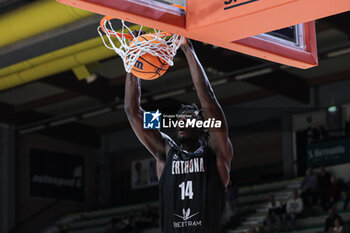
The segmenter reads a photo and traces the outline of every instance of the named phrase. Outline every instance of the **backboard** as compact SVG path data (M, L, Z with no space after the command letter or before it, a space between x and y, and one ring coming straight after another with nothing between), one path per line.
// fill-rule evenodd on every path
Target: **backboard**
M116 18L181 35L196 40L233 50L287 65L302 68L307 68L317 65L317 52L314 20L320 18L350 10L350 0L323 1L315 0L198 0L191 0L186 3L186 11L171 4L185 5L182 0L68 0L58 0L59 2L103 15L108 15ZM299 25L289 29L292 25ZM281 31L275 30L284 29Z

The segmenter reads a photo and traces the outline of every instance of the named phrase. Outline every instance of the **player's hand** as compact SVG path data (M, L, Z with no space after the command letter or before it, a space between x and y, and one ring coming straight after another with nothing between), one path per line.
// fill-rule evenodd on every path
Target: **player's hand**
M185 51L189 49L192 50L193 48L192 42L187 38L184 38L184 40L181 46L180 46L183 51Z
M135 30L131 32L133 33L132 34L134 38L135 38L144 34L146 34L146 31L143 31ZM127 39L128 44L131 44L129 43L133 40L130 39Z
M188 46L189 44L190 43L191 43L189 39L188 38L184 38L184 40L182 44L184 46Z
M146 34L146 31L142 30L144 31L134 30L132 33L134 37L136 37Z

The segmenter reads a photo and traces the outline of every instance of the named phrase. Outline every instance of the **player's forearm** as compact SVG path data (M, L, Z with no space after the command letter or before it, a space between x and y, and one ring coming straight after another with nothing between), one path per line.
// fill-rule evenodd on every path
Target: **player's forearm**
M193 82L197 92L198 97L202 107L205 118L214 118L222 121L222 127L220 133L218 138L225 140L228 134L227 125L225 117L222 109L216 98L213 90L203 68L198 59L191 45L183 45L182 49L184 52L190 67L191 74ZM208 132L211 133L212 129Z
M128 73L126 77L125 88L124 111L128 114L133 114L138 112L141 111L140 101L141 95L140 84L140 80L132 74Z
M193 49L187 45L182 47L186 57L189 64L191 75L198 97L203 108L212 107L217 104L216 98L209 81L202 66L199 61Z

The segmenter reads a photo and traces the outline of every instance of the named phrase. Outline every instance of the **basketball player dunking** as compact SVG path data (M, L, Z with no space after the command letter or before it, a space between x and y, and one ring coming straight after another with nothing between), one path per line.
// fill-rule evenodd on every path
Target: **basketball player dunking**
M147 148L157 161L157 173L159 177L161 226L162 233L220 233L222 228L222 219L225 203L225 188L229 182L230 163L233 156L233 149L228 134L227 123L223 112L216 98L206 75L197 57L190 41L186 40L181 47L187 58L190 68L192 78L203 111L195 105L183 105L178 115L186 115L199 120L214 118L222 122L221 129L211 129L205 130L197 128L177 128L178 145L172 140L168 136L156 129L143 129L143 111L140 105L140 80L131 74L126 76L125 105L125 110L132 128L143 145Z

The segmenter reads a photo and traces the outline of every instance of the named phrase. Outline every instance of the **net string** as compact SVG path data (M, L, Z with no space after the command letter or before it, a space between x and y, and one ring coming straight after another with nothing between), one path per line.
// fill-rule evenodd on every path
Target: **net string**
M125 70L129 73L135 64L139 57L147 53L149 53L154 56L157 56L166 62L171 66L173 66L173 59L175 56L178 49L183 42L184 38L178 35L172 34L169 36L165 36L163 32L157 29L153 29L154 33L145 35L149 35L148 40L139 41L134 39L140 36L143 27L142 24L138 30L138 34L134 35L130 28L126 25L124 20L121 20L122 27L119 33L114 29L111 20L104 20L103 27L99 26L97 30L102 39L104 45L109 49L113 50L122 58ZM126 35L130 36L131 34L133 39L130 40L126 38ZM113 40L114 37L118 40Z

